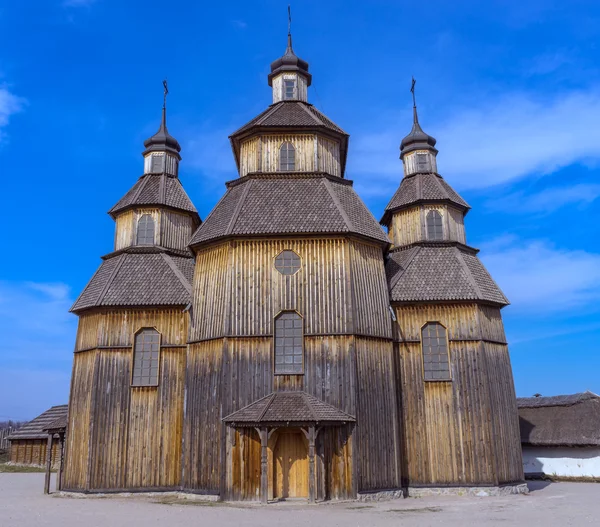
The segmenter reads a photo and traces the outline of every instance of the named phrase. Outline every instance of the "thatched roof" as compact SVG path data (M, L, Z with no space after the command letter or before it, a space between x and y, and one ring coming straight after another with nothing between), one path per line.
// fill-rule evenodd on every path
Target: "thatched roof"
M523 445L540 446L600 446L600 396L588 391L583 393L546 397L517 398L517 402L519 414L521 441Z
M58 419L62 419L66 422L68 407L68 405L61 405L57 406L54 406L47 410L43 413L17 430L9 436L9 440L46 439L48 438L48 434L47 430L51 424L55 423Z

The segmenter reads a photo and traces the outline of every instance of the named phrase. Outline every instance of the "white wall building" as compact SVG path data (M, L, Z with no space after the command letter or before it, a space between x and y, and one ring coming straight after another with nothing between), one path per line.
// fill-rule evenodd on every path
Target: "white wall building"
M590 392L570 395L547 397L517 398L523 454L523 464L526 477L546 477L552 479L586 478L600 480L600 396Z

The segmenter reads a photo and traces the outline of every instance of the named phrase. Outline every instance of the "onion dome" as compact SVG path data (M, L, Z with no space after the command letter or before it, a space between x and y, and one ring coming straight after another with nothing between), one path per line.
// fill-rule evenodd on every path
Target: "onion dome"
M181 157L179 153L181 150L181 146L175 138L169 134L166 123L166 107L163 105L161 123L159 129L156 134L144 141L144 145L146 149L143 153L144 156L151 152L169 152L176 155L180 161Z
M424 132L419 123L416 105L413 108L413 126L409 134L402 139L400 147L401 154L401 158L408 153L415 150L428 150L436 154L439 152L435 149L436 139Z
M312 77L308 70L309 70L309 66L307 62L299 58L294 52L292 46L292 40L291 33L288 33L288 42L285 54L280 58L271 63L271 72L268 76L268 82L269 86L272 86L272 79L283 72L295 72L304 76L307 80L307 86L310 86Z

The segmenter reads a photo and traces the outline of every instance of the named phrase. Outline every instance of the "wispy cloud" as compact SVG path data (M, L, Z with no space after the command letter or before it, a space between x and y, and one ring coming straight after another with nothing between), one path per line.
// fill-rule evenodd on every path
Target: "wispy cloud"
M515 192L505 196L497 197L487 202L486 206L493 210L511 211L517 213L549 213L568 205L574 205L585 206L590 204L600 197L600 184L577 184L572 186L554 187L547 188L535 194L527 194L524 192Z
M48 398L48 391L52 392L52 401L57 397L56 403L65 402L68 395L68 382L77 321L76 317L67 312L73 302L68 285L60 283L13 282L0 282L0 332L3 336L2 351L2 368L0 368L0 398L3 402L2 413L14 418L29 418L53 403Z
M600 298L600 254L577 250L570 250L558 248L548 242L540 240L523 240L510 236L504 236L482 245L481 259L510 300L514 309L528 313L534 316L551 312L567 311L573 308L594 305Z
M10 117L15 114L21 112L24 108L27 101L23 98L15 95L9 91L8 87L4 85L0 85L0 144L5 137L5 133L3 129L9 124Z
M249 26L248 25L245 21L241 20L232 20L231 23L233 26L239 29L245 29Z
M423 122L423 128L438 139L440 172L459 188L482 188L513 181L531 175L546 175L571 164L600 159L600 142L594 132L600 119L600 89L557 94L549 98L539 94L513 93L486 101L473 107L457 110L442 122ZM398 156L398 145L401 139L396 122L391 125L377 125L380 130L359 134L355 141L352 170L364 178L375 176L388 189L397 186L402 169ZM389 122L389 113L379 120Z

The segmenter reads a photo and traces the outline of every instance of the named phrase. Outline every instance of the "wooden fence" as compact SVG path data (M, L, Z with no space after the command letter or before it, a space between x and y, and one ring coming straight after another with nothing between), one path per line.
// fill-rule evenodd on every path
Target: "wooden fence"
M0 451L4 450L8 450L10 446L10 442L8 440L8 436L15 431L16 431L17 428L13 427L7 427L9 428L0 429Z

